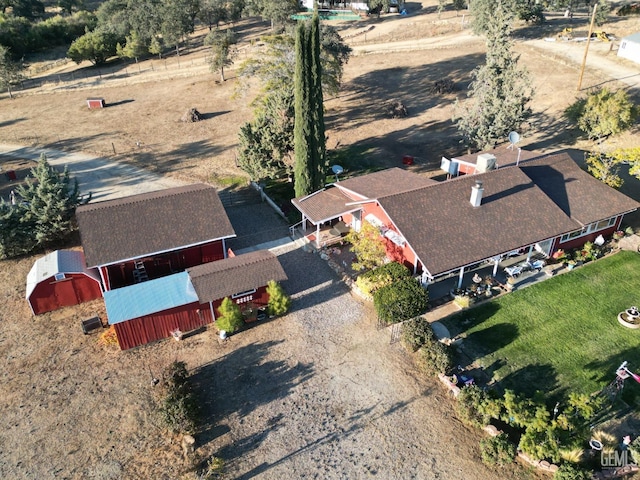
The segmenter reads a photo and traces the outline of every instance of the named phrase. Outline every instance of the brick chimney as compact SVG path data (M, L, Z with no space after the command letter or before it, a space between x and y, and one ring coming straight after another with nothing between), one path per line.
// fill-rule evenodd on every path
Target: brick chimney
M472 188L470 199L470 203L471 203L473 207L480 207L482 199L484 190L482 181L476 180L475 184Z

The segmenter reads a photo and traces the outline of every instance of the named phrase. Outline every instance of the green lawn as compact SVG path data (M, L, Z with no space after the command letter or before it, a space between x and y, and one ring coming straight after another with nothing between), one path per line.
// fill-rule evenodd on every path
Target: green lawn
M465 354L478 364L502 386L530 395L539 390L559 400L572 391L590 394L599 390L614 380L616 367L627 359L629 368L640 373L640 329L632 330L619 325L616 314L632 305L640 305L640 255L632 252L621 252L515 292L456 315L444 321L452 336L466 332L463 348ZM628 378L623 396L627 401L640 397L640 385Z

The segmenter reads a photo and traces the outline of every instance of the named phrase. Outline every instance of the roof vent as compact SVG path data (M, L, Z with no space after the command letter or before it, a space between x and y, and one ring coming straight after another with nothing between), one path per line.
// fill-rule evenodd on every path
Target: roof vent
M472 188L471 194L470 201L473 207L480 207L484 190L482 181L476 180L475 184Z

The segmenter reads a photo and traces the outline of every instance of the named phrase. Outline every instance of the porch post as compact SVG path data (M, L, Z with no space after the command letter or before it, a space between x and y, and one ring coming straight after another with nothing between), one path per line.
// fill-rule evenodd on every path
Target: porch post
M316 230L316 244L318 249L322 248L321 247L320 240L320 225L318 222Z
M534 245L530 245L529 250L528 252L526 261L529 262Z
M306 232L307 224L307 219L305 215L303 214L302 218L302 222L303 234L305 230Z
M414 276L417 272L417 267L418 261L417 256L414 260L413 271Z
M212 319L214 323L216 319L213 306L213 302L210 301L209 303Z
M224 258L226 259L227 257L226 239L222 239L223 257Z
M460 269L459 276L458 287L456 287L460 289L462 287L464 272L464 267L461 267Z
M495 260L492 276L495 277L496 277L499 264L500 258L501 257L497 257Z

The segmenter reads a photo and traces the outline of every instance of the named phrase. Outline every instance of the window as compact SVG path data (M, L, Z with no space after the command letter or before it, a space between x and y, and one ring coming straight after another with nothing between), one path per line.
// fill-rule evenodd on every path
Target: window
M255 288L253 289L238 293L232 295L231 298L233 299L250 295L256 292L256 290Z
M562 235L560 241L563 242L585 235L592 232L596 232L604 229L614 225L617 217L611 217L611 218L590 224L583 227L582 229L574 231L564 235Z
M54 277L56 281L60 281L65 279L66 278L64 273L56 273Z

